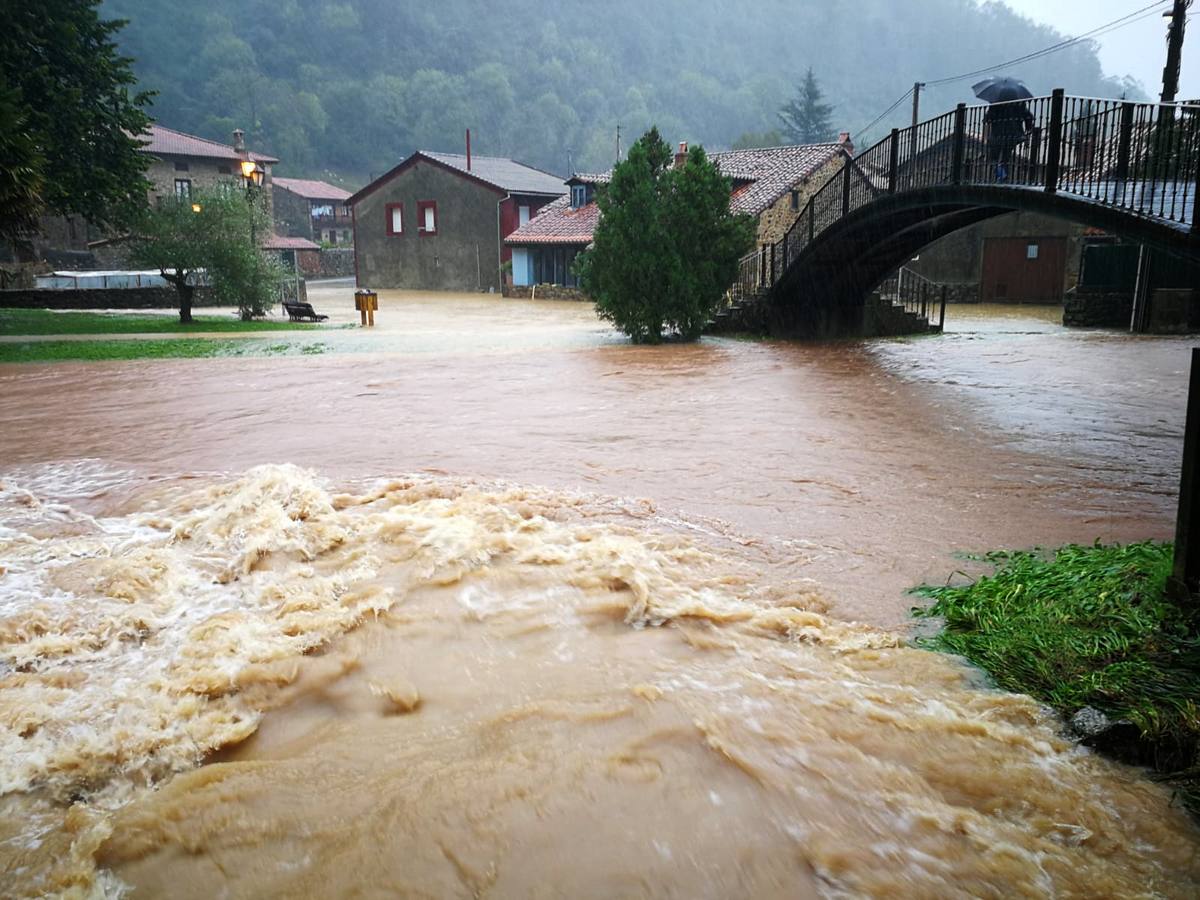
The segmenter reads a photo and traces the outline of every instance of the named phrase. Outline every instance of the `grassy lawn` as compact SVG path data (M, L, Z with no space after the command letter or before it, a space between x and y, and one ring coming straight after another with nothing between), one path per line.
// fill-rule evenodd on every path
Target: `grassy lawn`
M1098 709L1114 720L1132 721L1140 737L1136 761L1153 765L1174 784L1187 807L1200 814L1200 606L1177 603L1167 597L1166 584L1172 568L1172 545L1146 542L1121 546L1063 547L1050 556L1028 552L994 553L986 557L996 571L967 586L921 587L913 592L934 601L930 607L914 609L916 616L942 617L945 627L936 637L919 639L923 646L964 656L989 673L996 684L1007 690L1026 693L1055 708L1068 719L1083 707Z
M323 353L327 347L320 343L271 343L255 340L224 340L196 338L178 339L69 341L8 342L0 344L0 363L12 363L187 358L226 356L244 357L286 355L314 355Z
M309 330L319 327L313 324L272 321L241 321L231 316L196 315L193 325L181 325L177 315L121 314L79 311L59 312L43 309L9 309L0 309L0 335L109 334L213 332L246 332L292 330Z

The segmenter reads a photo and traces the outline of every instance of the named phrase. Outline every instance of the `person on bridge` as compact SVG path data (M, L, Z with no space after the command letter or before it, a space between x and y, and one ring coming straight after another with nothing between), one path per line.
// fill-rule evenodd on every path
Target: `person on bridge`
M993 101L984 116L984 121L987 132L988 161L994 165L996 180L1002 183L1008 181L1013 153L1016 148L1034 128L1034 117L1023 100L1016 98Z

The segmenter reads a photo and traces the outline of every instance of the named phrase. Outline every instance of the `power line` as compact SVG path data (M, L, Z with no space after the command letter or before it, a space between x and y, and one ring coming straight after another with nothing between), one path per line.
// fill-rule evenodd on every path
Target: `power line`
M898 107L908 98L912 95L913 89L910 88L890 106L870 123L866 126L851 134L861 135L866 133Z
M1039 58L1068 48L1084 41L1116 30L1153 15L1170 0L1157 0L1157 1L1095 28L1088 32L1011 60L969 72L926 82L930 86L941 85L981 75L1024 62Z
M1084 33L1014 59L962 74L920 83L922 87L938 86L985 74L1055 53L1090 39L1104 35L1157 14L1159 9L1172 0L1156 0L1156 1ZM869 124L853 134L861 135L866 133L903 103L914 92L911 88Z

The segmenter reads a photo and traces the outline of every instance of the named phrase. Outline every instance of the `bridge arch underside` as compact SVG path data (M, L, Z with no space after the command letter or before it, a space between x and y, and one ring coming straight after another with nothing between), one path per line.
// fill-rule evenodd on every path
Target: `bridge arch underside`
M1200 240L1188 230L1064 194L1050 194L1038 189L983 186L932 188L884 197L840 218L817 237L782 276L771 292L771 328L778 333L821 334L854 333L856 311L861 309L868 293L882 280L927 245L955 231L1010 212L1029 211L1077 221L1200 263Z

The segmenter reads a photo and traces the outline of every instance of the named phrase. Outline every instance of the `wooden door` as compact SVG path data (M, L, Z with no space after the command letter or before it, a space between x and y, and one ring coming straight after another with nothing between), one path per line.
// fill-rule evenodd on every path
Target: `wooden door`
M1007 237L1003 238L987 238L984 242L981 283L981 298L983 302L1007 303L1057 304L1062 302L1064 290L1067 245L1064 237Z

